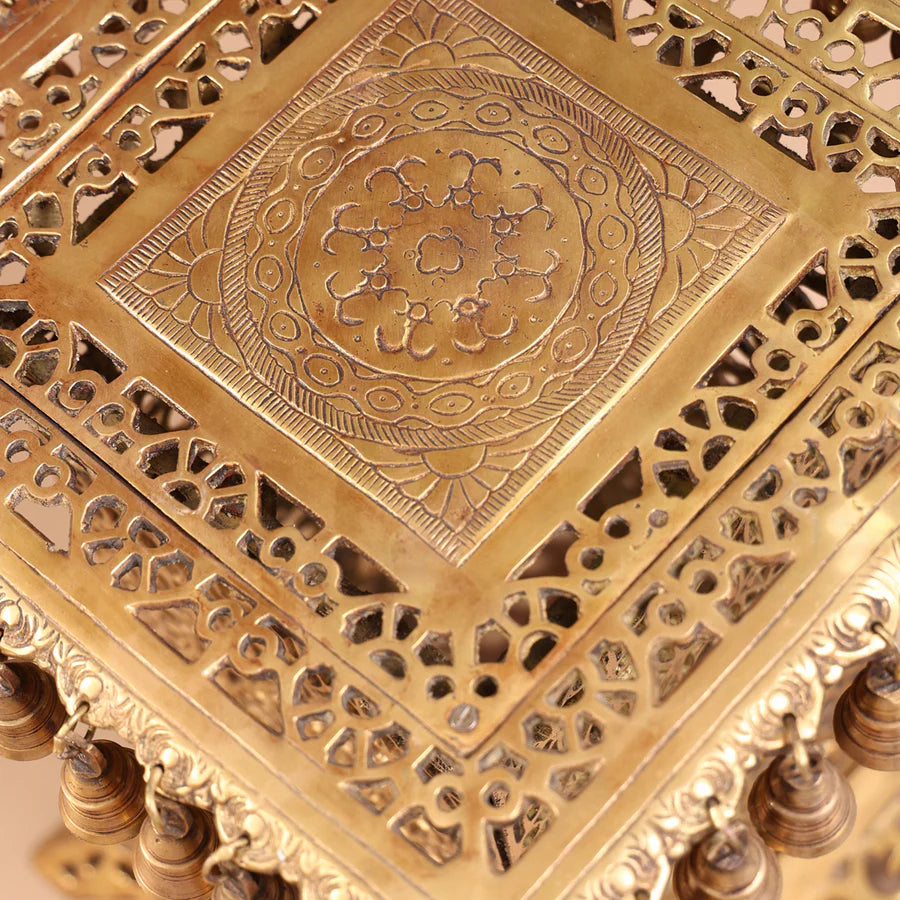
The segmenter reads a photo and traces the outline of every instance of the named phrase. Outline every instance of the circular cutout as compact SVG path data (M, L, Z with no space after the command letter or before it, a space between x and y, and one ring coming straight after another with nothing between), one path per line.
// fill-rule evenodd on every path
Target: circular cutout
M487 698L495 696L499 690L499 684L496 678L486 675L476 679L473 685L473 689L474 693L483 698Z
M767 360L770 367L775 371L784 372L788 371L790 367L791 356L787 351L781 350L777 350L768 354Z
M591 547L582 551L579 557L580 564L585 568L592 571L597 569L602 565L604 557L603 549L598 547Z
M437 700L453 694L455 690L453 680L446 676L437 676L430 679L426 688L426 692L431 699Z

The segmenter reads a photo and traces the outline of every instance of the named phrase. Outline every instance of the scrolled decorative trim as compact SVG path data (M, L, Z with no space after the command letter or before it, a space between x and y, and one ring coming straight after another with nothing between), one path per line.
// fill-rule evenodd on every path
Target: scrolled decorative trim
M819 726L828 687L840 681L847 668L881 651L885 643L870 630L875 619L896 627L900 602L900 532L895 532L841 593L848 601L840 610L817 622L806 634L779 673L769 676L768 687L756 686L754 703L734 716L712 752L692 765L690 777L683 779L680 788L668 792L631 827L623 847L612 855L616 858L584 876L570 897L585 900L633 900L642 889L653 899L660 897L667 883L672 861L683 855L693 838L709 826L707 801L713 795L732 808L738 808L748 773L758 764L760 758L783 747L783 717L788 711L796 714L803 736L814 736Z
M325 855L312 841L271 811L248 797L246 789L206 758L202 750L176 736L166 722L134 696L125 685L92 658L6 582L0 581L0 635L4 654L34 662L54 677L61 697L69 711L86 699L91 704L87 718L92 726L110 729L134 744L137 758L146 769L160 764L166 770L161 790L167 795L182 802L209 810L214 816L221 840L230 841L245 833L251 843L241 854L240 865L255 871L280 874L285 880L299 885L303 900L372 900L372 895L353 881L337 862Z
M657 801L630 830L627 842L601 870L584 878L571 896L581 900L632 900L641 889L654 898L660 896L668 880L671 861L683 854L693 838L708 826L707 799L713 795L734 808L739 804L748 772L783 743L783 715L790 710L797 716L804 736L817 732L828 687L838 682L849 667L881 651L883 643L868 627L875 619L895 626L900 606L900 534L893 535L843 592L849 599L843 607L810 629L778 675L770 676L767 690L757 686L753 703L735 716L712 752L692 765L691 776L682 780L682 786ZM240 785L205 758L202 751L175 737L168 725L132 695L123 684L90 657L7 584L0 582L0 621L4 653L33 661L55 677L60 694L70 711L82 700L90 701L90 724L111 729L134 744L139 761L147 768L160 764L166 772L162 790L173 798L213 811L221 838L227 842L247 833L252 843L242 854L241 864L259 872L277 872L288 881L301 885L303 900L371 900L372 895L355 883L340 867L294 827L250 799Z

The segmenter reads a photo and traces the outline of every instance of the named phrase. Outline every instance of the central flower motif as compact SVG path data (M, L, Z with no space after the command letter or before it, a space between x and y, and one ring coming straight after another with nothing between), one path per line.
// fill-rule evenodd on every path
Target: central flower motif
M471 136L447 130L431 134L424 148L421 138L398 137L359 158L344 169L344 201L331 207L330 223L323 230L314 266L326 270L325 285L334 306L309 310L322 335L370 366L423 377L465 378L525 350L549 328L572 293L563 290L559 275L568 239L552 204L562 187L540 162L515 146L495 139L486 154L471 148ZM333 186L315 204L327 208ZM420 370L419 365L432 360L431 372ZM313 233L309 223L301 251Z
M428 234L420 240L417 249L415 265L417 269L424 274L437 274L452 275L460 271L464 266L463 249L474 249L464 247L461 239L455 235L449 227L445 226L442 230L444 234Z

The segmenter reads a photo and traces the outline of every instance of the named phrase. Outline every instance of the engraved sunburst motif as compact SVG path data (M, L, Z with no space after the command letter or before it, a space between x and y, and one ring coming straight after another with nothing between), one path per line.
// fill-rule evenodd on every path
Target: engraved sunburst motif
M394 7L254 138L235 158L103 278L104 288L330 465L403 520L441 554L459 565L540 478L665 334L745 259L780 216L767 202L584 84L577 104L571 100L570 74L465 3L449 14L433 3L404 1Z

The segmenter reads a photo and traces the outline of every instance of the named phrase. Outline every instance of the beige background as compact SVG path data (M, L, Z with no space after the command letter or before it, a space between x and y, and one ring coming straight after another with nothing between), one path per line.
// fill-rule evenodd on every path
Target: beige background
M0 899L5 900L60 900L64 895L50 886L37 872L32 863L32 856L39 845L59 827L60 820L57 808L60 760L52 756L43 760L28 762L15 762L0 757L0 874Z

